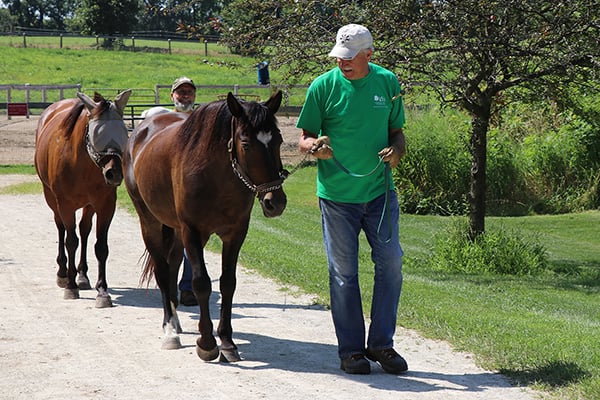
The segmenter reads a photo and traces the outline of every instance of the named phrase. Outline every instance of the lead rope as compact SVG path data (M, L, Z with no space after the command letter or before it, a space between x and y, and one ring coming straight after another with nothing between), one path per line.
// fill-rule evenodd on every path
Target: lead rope
M386 244L390 242L392 238L392 229L390 212L389 207L390 177L391 173L389 163L384 163L385 185L385 195L383 208L377 229L377 238L380 243L384 243ZM379 157L379 160L376 166L369 172L365 174L359 174L352 171L345 167L340 161L333 157L332 159L341 170L350 176L360 178L367 177L375 173L383 162L383 157ZM388 236L382 241L381 234L382 227L385 218L387 222ZM306 155L314 153L309 151Z
M377 229L377 238L380 243L384 243L386 244L390 242L392 237L391 218L389 208L389 194L390 190L389 186L390 182L390 168L389 163L384 163L385 185L385 193L384 204ZM333 160L338 167L344 172L350 176L360 178L367 177L376 172L376 171L383 162L383 157L379 157L379 161L375 167L369 172L365 174L358 174L351 171L342 164L333 156ZM387 221L388 235L383 241L381 235L382 226L384 222L384 218Z

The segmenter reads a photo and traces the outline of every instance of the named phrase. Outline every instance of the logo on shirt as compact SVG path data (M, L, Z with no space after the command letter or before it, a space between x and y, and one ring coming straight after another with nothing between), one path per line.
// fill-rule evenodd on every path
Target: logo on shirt
M376 108L385 108L386 106L386 98L383 96L382 96L375 94L373 98L373 107Z

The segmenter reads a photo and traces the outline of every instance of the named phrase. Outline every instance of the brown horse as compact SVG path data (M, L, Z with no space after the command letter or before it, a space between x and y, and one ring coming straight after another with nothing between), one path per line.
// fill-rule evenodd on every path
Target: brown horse
M232 338L231 316L233 295L236 287L236 268L239 252L246 236L255 195L259 200L265 217L278 217L285 209L287 199L281 185L287 173L282 168L280 149L283 140L274 115L280 106L282 95L280 90L264 103L248 102L238 99L229 93L226 100L210 103L196 109L189 117L179 113L164 113L146 119L133 132L124 155L125 184L139 216L143 238L148 252L143 278L148 280L153 272L162 294L164 316L163 327L165 335L162 347L168 349L181 348L179 335L181 328L177 315L177 275L185 247L193 271L192 286L200 308L199 336L196 348L198 356L205 361L215 360L219 354L209 310L211 283L204 260L203 249L212 233L218 235L222 242L222 271L220 279L221 316L217 331L221 342L221 361L239 361L240 357Z
M38 175L42 183L45 199L54 214L54 220L58 231L57 284L65 289L64 299L79 299L79 289L91 289L87 273L87 243L92 224L92 217L96 214L96 236L95 251L98 262L98 271L96 307L112 307L112 302L107 291L106 272L106 262L108 255L108 230L114 214L116 201L116 188L123 180L121 156L128 138L128 132L123 120L123 110L131 94L130 89L116 96L114 103L106 100L96 92L94 100L82 93L77 93L78 99L67 99L51 104L42 114L37 126L34 163ZM75 267L75 256L79 242L76 232L76 211L82 207L79 229L81 238L79 266Z

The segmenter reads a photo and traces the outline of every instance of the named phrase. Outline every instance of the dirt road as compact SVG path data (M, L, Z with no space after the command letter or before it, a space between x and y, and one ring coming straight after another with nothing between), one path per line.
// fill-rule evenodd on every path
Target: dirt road
M231 364L201 361L196 355L194 346L197 335L198 312L195 307L181 307L179 314L183 327L182 350L160 350L162 312L159 291L153 286L147 289L138 286L143 248L137 220L120 209L116 214L109 236L108 280L114 307L109 309L94 309L95 291L82 291L79 300L64 300L62 290L55 285L56 233L51 214L41 195L0 195L0 316L0 399L246 399L393 399L432 400L509 399L522 400L539 398L534 392L513 386L501 375L475 367L471 355L454 352L446 343L424 339L414 332L403 329L397 331L396 347L408 360L410 371L403 376L393 376L385 373L374 363L372 375L362 376L346 375L339 368L330 312L312 304L310 296L294 294L293 288L283 289L272 282L240 267L233 311L234 339L238 344L243 361ZM207 259L213 282L212 314L215 321L218 317L218 293L219 257L209 253ZM0 175L0 185L18 181L18 177ZM92 258L90 279L96 279L95 262ZM93 255L93 237L88 254Z

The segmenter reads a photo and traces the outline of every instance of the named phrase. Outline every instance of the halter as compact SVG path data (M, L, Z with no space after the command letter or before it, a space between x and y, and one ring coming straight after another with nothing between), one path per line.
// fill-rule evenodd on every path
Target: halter
M279 179L259 185L254 184L248 174L243 170L238 162L234 144L235 134L235 117L232 116L231 125L231 137L228 143L228 151L230 155L230 159L232 168L238 177L246 186L250 190L258 197L262 193L267 193L281 188L285 179L286 179L289 174L286 170L282 169L279 173Z

